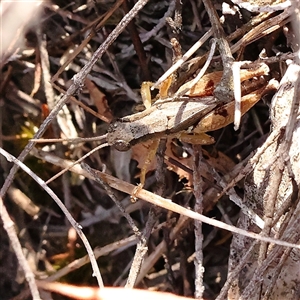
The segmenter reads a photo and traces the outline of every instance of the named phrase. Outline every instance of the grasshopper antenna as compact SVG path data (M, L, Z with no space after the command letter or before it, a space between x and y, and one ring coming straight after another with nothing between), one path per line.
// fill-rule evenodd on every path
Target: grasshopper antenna
M46 184L48 184L56 179L62 175L76 165L79 164L86 158L95 152L105 147L110 146L106 143L103 143L92 150L77 160L75 161L66 168L65 168L47 181ZM49 159L52 159L52 163L55 163L53 156L49 156L47 152L43 151L44 150L33 149L32 152L33 155L39 158L44 159L45 156L47 156L47 159L45 160L49 161Z
M82 137L77 138L73 138L51 139L30 139L30 141L37 143L60 143L64 142L71 143L81 143L86 142L99 141L101 145L107 143L107 134L103 134L105 135L100 136L85 138L80 138Z

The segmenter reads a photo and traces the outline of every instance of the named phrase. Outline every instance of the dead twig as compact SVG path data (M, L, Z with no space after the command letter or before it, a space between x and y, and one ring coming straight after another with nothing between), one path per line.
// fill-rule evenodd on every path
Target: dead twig
M204 264L203 257L203 239L202 226L202 222L196 221L194 222L195 226L194 232L195 234L195 256L194 260L195 270L195 298L200 300L203 296L204 288L203 280L204 270L203 262ZM201 146L197 145L193 145L193 153L194 157L193 164L193 179L194 185L195 207L195 212L202 214L203 212L203 193L202 188L203 182L201 174L201 168L200 166L202 158L202 151Z

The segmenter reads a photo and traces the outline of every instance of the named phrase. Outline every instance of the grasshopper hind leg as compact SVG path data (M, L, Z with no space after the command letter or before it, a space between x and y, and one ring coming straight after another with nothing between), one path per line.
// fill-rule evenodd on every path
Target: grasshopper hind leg
M191 134L189 134L182 132L178 137L180 141L191 144L206 145L210 145L215 143L215 142L214 138L210 136L203 132Z

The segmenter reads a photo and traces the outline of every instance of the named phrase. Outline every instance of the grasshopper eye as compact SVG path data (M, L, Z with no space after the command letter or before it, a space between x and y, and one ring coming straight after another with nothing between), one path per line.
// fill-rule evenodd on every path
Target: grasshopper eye
M113 145L116 150L121 151L128 151L131 147L130 143L127 142L123 140L117 140Z

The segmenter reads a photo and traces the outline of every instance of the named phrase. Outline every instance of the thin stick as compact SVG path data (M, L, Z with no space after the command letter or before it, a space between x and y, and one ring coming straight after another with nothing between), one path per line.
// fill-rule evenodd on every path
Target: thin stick
M215 52L216 46L216 39L212 39L212 41L210 51L208 54L207 60L206 61L204 65L200 71L197 75L193 80L189 82L188 90L186 89L179 89L179 91L175 94L174 98L179 97L183 95L195 86L205 73L208 68L211 61Z
M234 96L232 89L233 84L232 79L233 81L233 76L232 65L234 61L230 48L228 41L226 39L225 33L221 24L217 13L215 8L210 0L202 0L205 7L209 17L215 37L218 41L220 54L222 59L223 67L223 74L221 80L218 84L215 89L214 94L220 101L230 102Z
M137 237L142 238L142 236L138 228L135 224L129 213L127 213L125 209L118 199L115 196L113 191L109 185L101 178L98 175L97 170L93 169L88 165L84 163L81 163L81 167L91 176L92 176L95 181L99 183L106 191L110 198L111 198L127 220L133 231L136 235Z
M145 81L151 81L152 79L152 75L147 64L147 57L144 49L134 21L132 20L128 25L128 30L137 55L139 60L140 65L142 72L142 80ZM127 14L132 3L132 1L125 0L122 5L125 12Z
M75 165L81 163L84 159L88 157L95 152L107 146L107 144L102 144L93 149L83 156L73 163L73 165L69 166L70 167L64 169L55 175L51 178L47 180L46 184L48 184L56 179L68 171Z
M73 41L77 36L81 34L85 35L86 32L90 29L91 29L87 36L78 47L75 48L73 53L69 56L66 62L61 65L61 66L54 76L52 77L51 81L52 85L57 80L59 76L66 68L70 63L88 44L92 38L96 36L97 33L100 29L119 7L123 2L125 0L119 0L115 2L114 6L109 9L104 16L100 16L90 23L84 28L67 37L64 40L66 45L67 45ZM43 2L45 3L43 4L47 6L47 3ZM50 9L53 9L53 6L51 6Z
M234 92L235 103L234 122L234 130L238 130L239 126L240 126L241 116L241 88L240 69L241 63L237 62L234 62L232 65L233 80Z
M86 164L82 163L81 165L85 171L92 176L95 181L99 183L103 186L110 198L111 198L127 220L131 228L135 234L139 239L137 246L136 251L132 265L130 271L126 285L129 288L133 288L137 278L143 260L148 250L147 243L147 239L144 234L140 232L138 228L135 224L129 213L128 214L120 201L116 198L112 189L107 182L106 182L100 177L98 175L97 171ZM150 236L151 229L149 233Z
M149 212L148 217L145 228L143 232L144 239L139 242L135 253L133 261L125 287L129 288L133 288L136 283L142 267L142 264L148 251L147 245L150 235L157 220L157 217L160 211L160 208L156 206L152 206ZM161 195L163 194L165 186L165 177L163 165L164 159L163 159L166 146L166 139L161 139L158 146L157 155L157 167L155 175L156 175L156 179L158 186L156 190L156 194Z
M10 240L11 244L12 247L20 265L24 272L26 280L27 280L33 299L37 299L37 300L41 299L35 280L35 277L23 252L22 247L20 243L15 229L15 225L8 213L5 206L4 206L2 197L0 197L0 216L2 220L4 229L5 229Z
M131 267L129 273L125 286L127 288L133 288L135 285L141 269L142 265L143 262L148 251L147 243L153 227L156 221L156 215L153 209L151 209L149 213L149 218L146 224L146 227L142 234L143 238L138 242L137 246Z
M204 291L203 278L204 271L203 262L203 239L202 226L202 222L195 220L195 227L194 231L195 235L195 256L194 260L195 270L195 295L194 293L196 299L202 299ZM203 212L203 193L202 188L203 182L201 174L201 166L200 168L202 157L202 150L200 145L194 145L193 148L194 159L193 160L193 172L194 192L196 204L195 202L195 208L194 208L197 213L202 214Z
M83 103L75 98L74 96L70 96L70 100L76 104L81 107L86 111L94 116L107 123L110 123L111 121L111 119L103 115L98 113L92 109L88 106ZM58 86L58 85L53 82L52 84L54 88L58 91L63 94L66 94L66 91Z
M138 239L137 239L136 235L131 235L131 236L107 245L103 247L99 247L95 248L94 253L96 259L97 259L102 256L108 255L109 253L113 251L129 245L133 245L137 243ZM71 263L59 270L55 273L46 278L45 281L50 282L57 280L58 280L62 277L78 269L87 264L88 260L88 256L84 256L72 262Z
M183 55L181 59L180 59L165 72L157 81L151 88L153 90L154 88L158 88L163 81L164 81L173 73L188 59L208 40L208 38L212 36L213 30L211 29L205 33L187 52Z

